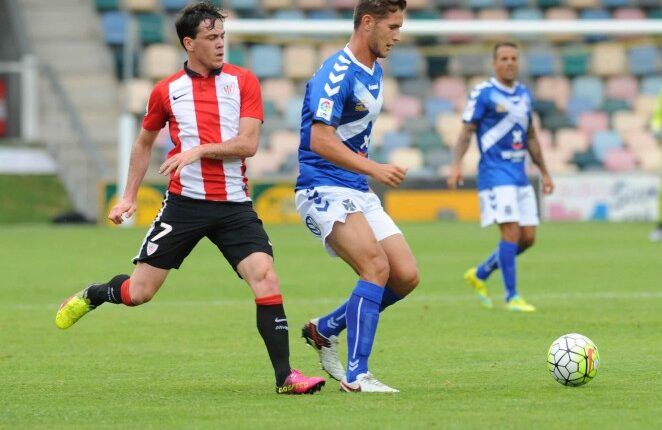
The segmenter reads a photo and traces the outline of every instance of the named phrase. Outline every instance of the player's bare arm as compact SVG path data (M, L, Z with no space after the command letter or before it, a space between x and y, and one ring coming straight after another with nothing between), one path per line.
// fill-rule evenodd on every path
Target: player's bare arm
M121 224L124 217L128 218L134 214L137 208L137 200L138 190L147 170L151 156L152 147L160 131L151 131L141 128L138 136L132 147L129 168L125 190L121 201L112 207L107 218L116 224Z
M239 132L237 136L221 143L213 143L200 145L175 155L169 158L160 166L159 173L164 175L168 175L174 170L176 176L180 175L182 169L187 165L197 161L202 158L219 159L244 159L254 156L258 148L261 120L255 118L245 117L239 119Z
M336 165L348 170L370 176L379 182L390 187L395 188L404 180L407 169L391 164L382 164L361 156L348 148L339 140L335 134L336 128L322 123L316 123L312 125L311 134L311 149L317 154Z
M463 185L463 176L461 170L461 162L468 149L471 142L471 138L476 129L476 125L473 123L464 123L453 150L453 161L449 178L447 180L448 185L451 189L455 189L459 185Z
M539 168L542 178L542 188L544 194L551 194L554 189L554 184L545 164L541 147L539 143L535 129L532 125L529 125L527 132L528 151L534 164Z

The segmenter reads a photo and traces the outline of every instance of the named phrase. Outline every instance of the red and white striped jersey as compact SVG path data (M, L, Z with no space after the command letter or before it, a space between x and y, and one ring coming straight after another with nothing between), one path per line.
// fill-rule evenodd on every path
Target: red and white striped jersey
M150 131L159 131L168 121L171 139L175 146L168 154L168 158L198 145L223 142L235 137L239 131L239 118L250 117L263 121L263 110L260 86L256 76L247 69L225 63L221 69L207 77L199 75L186 67L156 84L151 94L142 127ZM179 177L171 173L168 189L170 193L203 200L244 202L250 200L244 159L214 160L204 158L183 168Z

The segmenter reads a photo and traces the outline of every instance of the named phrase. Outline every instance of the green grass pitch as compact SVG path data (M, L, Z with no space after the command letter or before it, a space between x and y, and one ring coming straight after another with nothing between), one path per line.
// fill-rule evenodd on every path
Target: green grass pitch
M55 311L64 298L92 282L107 281L113 274L130 272L130 262L145 234L145 229L59 228L42 225L0 226L0 429L87 428L341 429L484 428L552 429L589 428L597 429L654 428L662 427L662 289L661 245L647 242L648 224L543 224L535 247L518 259L520 293L540 309L535 315L512 314L503 310L501 278L495 275L488 284L497 305L493 310L483 310L461 278L464 271L487 256L498 240L496 229L482 230L474 224L442 222L401 225L421 267L422 282L412 296L382 314L370 367L378 378L402 391L394 395L352 395L340 393L336 381L329 381L321 393L311 396L276 396L269 361L255 326L255 309L249 289L239 280L209 242L202 242L150 303L135 309L105 304L65 332L54 327ZM309 318L323 314L348 296L356 277L339 259L330 259L303 226L266 226L276 249L276 265L283 289L290 327L292 365L310 374L320 374L315 355L299 338L301 325ZM591 338L599 348L602 362L596 379L584 387L570 388L559 385L549 375L545 365L547 349L553 340L567 332L579 332Z

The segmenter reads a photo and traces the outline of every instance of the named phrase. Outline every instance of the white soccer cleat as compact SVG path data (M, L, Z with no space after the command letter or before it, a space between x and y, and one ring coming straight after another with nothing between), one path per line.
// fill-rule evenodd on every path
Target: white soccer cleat
M315 318L306 323L302 329L302 336L310 346L312 346L318 353L322 369L328 373L333 378L340 381L344 378L345 374L344 368L338 357L337 349L339 341L337 336L331 336L327 338L320 334L317 330L319 320Z
M369 372L358 375L356 381L350 383L343 379L340 383L340 390L346 392L359 392L390 393L398 393L400 390L387 386L378 380Z

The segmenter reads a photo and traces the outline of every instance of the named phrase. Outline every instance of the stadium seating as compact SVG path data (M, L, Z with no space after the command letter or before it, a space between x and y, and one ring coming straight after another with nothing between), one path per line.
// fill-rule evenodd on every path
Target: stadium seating
M639 169L651 172L660 167L658 142L648 128L657 97L662 88L662 52L656 40L648 37L593 35L544 35L517 35L522 44L520 80L533 90L536 123L548 163L552 172L569 172L578 169L604 169L617 172ZM398 160L411 166L413 174L447 173L452 157L451 149L462 126L461 116L470 90L491 75L491 44L497 37L486 39L470 34L408 38L405 31L404 40L384 62L383 112L373 126L373 156L383 161ZM302 37L276 35L271 38L233 36L226 43L226 61L251 69L261 81L266 119L263 129L263 149L248 162L253 176L290 175L296 168L296 152L304 84L324 60L345 46L345 37ZM142 115L152 84L180 68L185 57L172 28L175 16L188 0L95 0L94 5L100 16L104 39L115 55L118 73L122 70L122 47L126 42L129 20L136 22L136 43L140 46L133 79L125 84L128 109L138 116ZM661 19L662 10L657 0L532 0L409 0L408 19L471 20L502 20L561 19ZM228 8L229 18L264 18L304 20L351 19L356 0L229 0L222 5ZM478 149L472 146L464 161L467 175L475 172Z

